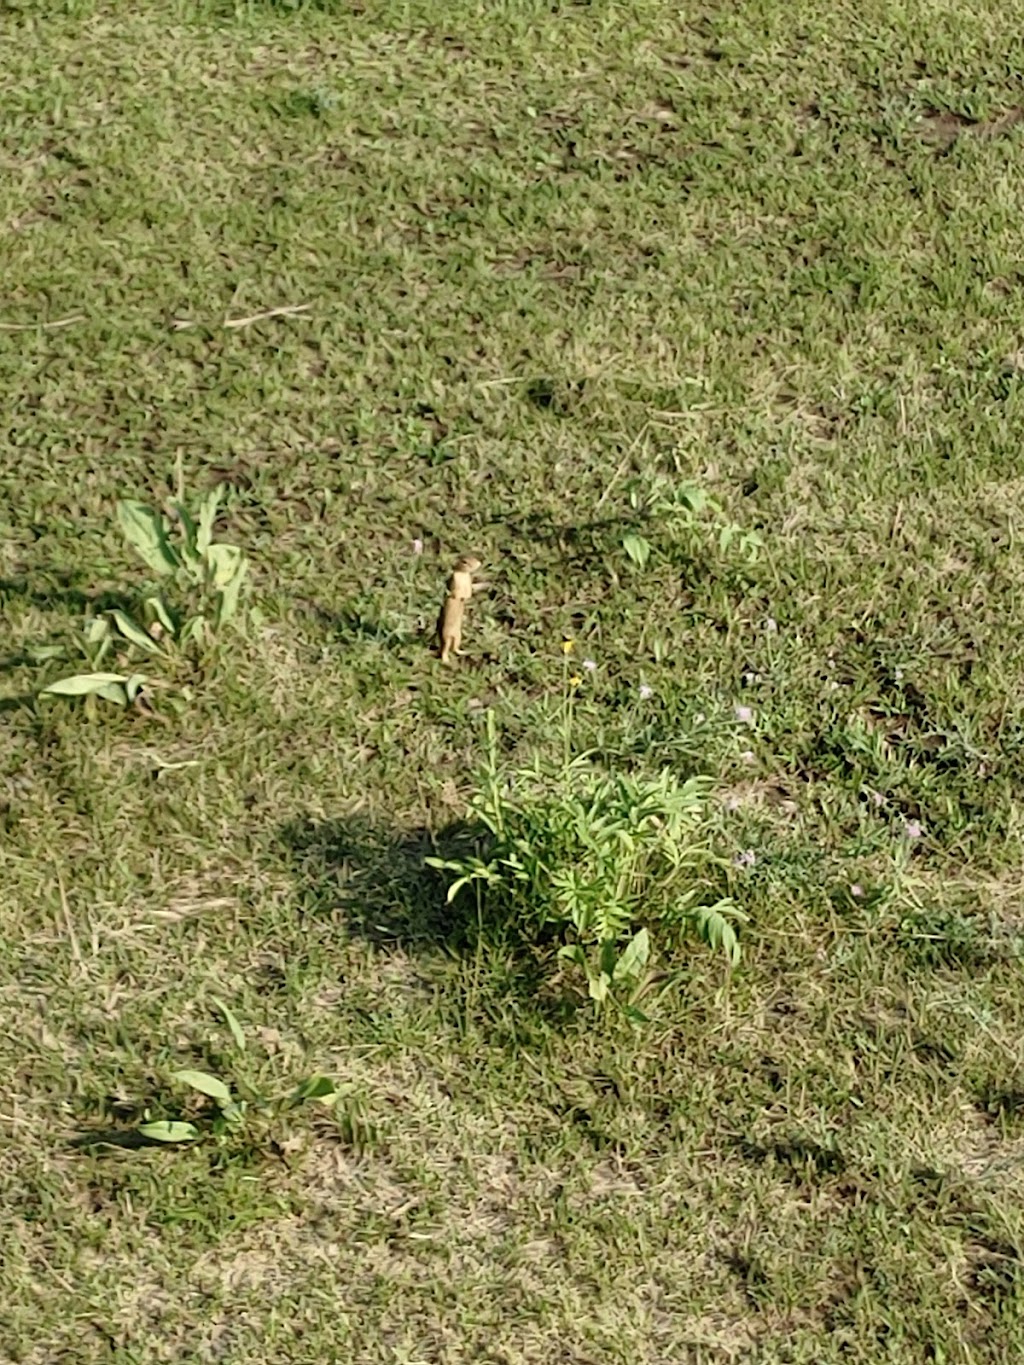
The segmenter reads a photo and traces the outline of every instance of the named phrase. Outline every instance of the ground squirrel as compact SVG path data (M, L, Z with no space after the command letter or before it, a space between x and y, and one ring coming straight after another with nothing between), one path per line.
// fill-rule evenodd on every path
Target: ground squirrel
M440 658L442 662L447 662L452 654L458 655L461 651L462 628L465 606L474 589L473 575L480 567L480 561L472 556L461 556L456 562L447 583L446 594L438 619L437 630Z

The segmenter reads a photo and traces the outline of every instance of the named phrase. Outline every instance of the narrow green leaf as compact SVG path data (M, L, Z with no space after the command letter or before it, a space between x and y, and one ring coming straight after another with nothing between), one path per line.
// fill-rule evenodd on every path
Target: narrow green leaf
M65 657L67 651L63 645L41 645L28 648L27 653L35 663L42 663Z
M112 609L110 613L122 635L131 642L146 652L151 654L160 652L157 644L147 633L122 611L118 609Z
M244 1033L238 1019L226 1003L218 997L212 996L213 1003L223 1016L236 1045L240 1051L244 1052L246 1048L246 1042Z
M197 580L201 576L202 564L202 559L198 551L198 533L195 521L188 510L182 502L176 501L173 505L184 533L182 556L183 562L188 570Z
M138 1130L141 1135L151 1140L164 1143L174 1143L192 1141L196 1139L199 1135L198 1129L190 1123L185 1122L161 1120L146 1123L139 1126Z
M181 633L181 643L187 643L192 640L201 641L206 629L206 621L204 616L200 614L189 619L185 624Z
M232 620L237 614L241 590L245 580L247 569L246 561L242 561L238 571L220 592L218 606L218 624L223 624Z
M147 680L144 675L138 674L133 674L127 680L125 684L125 690L127 701L133 702L142 690Z
M206 496L202 504L199 516L199 526L196 541L197 552L205 560L211 545L213 527L218 509L224 492L224 485L220 484Z
M65 678L42 689L45 694L68 696L80 696L103 693L110 685L124 683L127 679L126 675L106 673L88 673Z
M231 1092L226 1084L218 1078L202 1071L187 1069L177 1071L172 1074L172 1079L187 1085L222 1104L230 1104L232 1100Z
M117 507L117 519L127 540L148 566L155 572L161 575L169 574L179 567L180 561L168 540L166 527L163 517L140 502L132 500L122 500Z
M146 599L145 605L150 608L155 618L169 635L173 636L176 632L176 627L161 597L154 596Z

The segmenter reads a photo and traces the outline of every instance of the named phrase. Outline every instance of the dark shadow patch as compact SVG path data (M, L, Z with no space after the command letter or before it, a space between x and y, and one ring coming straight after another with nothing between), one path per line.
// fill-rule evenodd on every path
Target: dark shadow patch
M101 1155L106 1151L136 1151L146 1148L166 1148L167 1144L147 1138L136 1129L114 1128L102 1128L81 1132L72 1139L69 1145L73 1149L86 1152L92 1155Z
M1024 1123L1024 1090L1011 1086L1001 1085L989 1080L980 1083L975 1092L975 1109L989 1121L1017 1131Z
M576 1012L579 997L556 984L554 960L561 938L554 929L542 928L534 933L467 892L448 903L446 875L424 863L427 856L450 858L484 854L481 832L458 822L436 832L421 828L397 833L358 816L333 820L297 819L284 826L277 835L296 876L298 914L341 922L346 931L385 951L398 947L409 954L434 959L439 952L454 958L472 959L479 967L481 992L513 1007L489 1013L491 1037L515 1047L536 1023L565 1025Z
M749 1305L756 1310L764 1308L771 1297L770 1278L758 1256L748 1250L734 1249L723 1257L725 1268L736 1278Z
M113 591L91 592L78 585L83 581L73 574L58 573L51 575L41 575L38 581L22 577L14 579L0 579L0 607L18 600L39 607L61 607L97 614L112 610L122 610L129 614L136 609L137 603L132 597ZM47 578L52 585L47 587Z
M811 1139L793 1138L766 1144L755 1143L745 1139L738 1140L735 1145L743 1159L757 1166L775 1167L786 1180L801 1185L818 1183L824 1178L841 1176L846 1171L847 1161L838 1146L821 1144Z
M538 410L560 418L568 418L577 414L585 395L586 383L584 379L573 381L561 381L546 377L540 377L529 382L525 390L526 399Z
M351 604L332 610L315 601L306 601L299 604L303 610L315 618L333 643L345 645L372 642L391 650L399 649L417 637L395 630L385 625L376 618L371 610L363 610L361 604Z
M979 120L954 111L933 109L926 111L920 119L918 131L922 141L941 150L949 149L964 134L987 140L1005 136L1024 121L1024 107L1014 107L989 120Z
M1019 1299L1023 1280L1020 1254L1015 1246L999 1238L982 1236L967 1247L968 1270L965 1278L968 1289L972 1296L991 1306L998 1306L1010 1299Z
M471 946L477 927L476 911L467 895L447 905L445 879L423 861L428 856L452 857L472 847L472 836L464 826L452 826L437 835L423 828L401 833L390 832L365 819L355 817L324 821L301 819L286 824L278 836L297 875L300 912L314 916L343 916L348 929L377 943L425 944L456 949Z
M933 909L905 916L896 931L895 940L910 965L932 969L945 967L960 970L983 970L991 964L993 957L990 941L980 931L975 920L946 909Z

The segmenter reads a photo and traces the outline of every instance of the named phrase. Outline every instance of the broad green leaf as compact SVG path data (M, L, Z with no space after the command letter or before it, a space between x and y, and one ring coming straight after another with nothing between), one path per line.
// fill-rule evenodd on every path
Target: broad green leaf
M337 1095L338 1091L334 1082L325 1076L314 1076L301 1083L295 1090L291 1097L292 1104L310 1100L318 1100L328 1103L332 1102Z
M196 547L199 555L205 560L211 545L213 527L224 490L224 485L220 484L206 496L200 509L199 520L199 526L196 541Z
M558 956L574 962L581 967L586 967L586 957L583 949L580 944L568 944L559 949Z
M640 976L647 966L650 952L649 930L645 927L639 930L621 954L615 966L614 973L614 980L634 979Z
M125 688L119 683L110 683L98 689L95 695L105 700L122 707L127 705L128 699Z
M60 680L42 689L45 694L68 696L82 696L96 694L103 695L105 689L114 684L120 684L127 681L126 675L107 673L88 673L74 676Z
M602 972L600 974L589 979L589 993L591 998L597 1002L601 1002L607 999L611 982L609 977L606 973Z
M226 1003L214 995L212 1002L223 1016L236 1045L240 1051L244 1052L246 1048L246 1042L244 1033L238 1019Z
M629 533L623 537L622 545L631 560L641 569L645 567L649 560L651 553L650 543L641 535L634 533Z
M93 618L87 622L85 630L85 639L88 644L98 644L108 639L110 635L110 623L104 616Z
M122 635L132 643L150 654L159 653L159 646L147 633L122 611L118 609L112 609L110 613Z
M156 573L164 575L174 572L180 566L180 560L168 540L166 526L162 516L136 500L122 500L117 507L117 517L125 537L148 566Z
M208 546L207 559L213 571L213 586L220 590L232 581L240 571L244 572L245 557L239 547L217 543Z
M137 673L130 676L125 683L125 691L128 702L134 702L139 693L142 691L147 681L145 676Z
M172 1076L174 1080L187 1085L223 1104L230 1104L232 1100L231 1092L226 1084L218 1078L202 1071L186 1069L174 1072Z
M696 514L703 512L707 506L709 500L706 491L697 485L685 485L676 490L676 497L679 504Z
M161 1120L141 1124L138 1130L140 1134L148 1139L164 1143L175 1143L195 1140L199 1135L198 1129L190 1123L186 1122Z

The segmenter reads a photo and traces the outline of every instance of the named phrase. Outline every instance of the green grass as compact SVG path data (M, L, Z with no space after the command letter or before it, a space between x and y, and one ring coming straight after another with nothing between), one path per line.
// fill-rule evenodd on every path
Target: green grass
M0 1200L0 1357L20 1362L286 1361L431 1362L1017 1362L1024 1353L1022 858L1021 264L1024 8L756 3L686 13L660 3L278 2L19 1L0 14L0 609ZM512 762L552 743L563 682L562 635L599 666L579 689L577 738L620 768L708 772L718 781L714 836L726 856L754 850L729 887L750 919L737 972L700 946L658 961L671 983L644 1031L599 1022L568 988L536 975L512 930L498 941L446 916L441 882L421 862L462 818L491 707ZM134 604L146 583L115 530L116 499L164 500L229 483L219 534L251 555L255 614L199 662L185 711L154 717L35 699L68 665L36 659L98 605ZM268 1138L174 1150L125 1146L143 1111L182 1113L170 1072L191 1065L276 1092L323 1071L350 1087L337 1114L302 1112ZM718 552L711 534L637 572L622 550L630 482L655 474L700 482L765 549L751 569ZM426 646L450 559L466 550L483 557L492 587L472 603L463 661L443 671ZM228 1001L251 1041L235 1052L212 997ZM306 311L227 328L225 321L297 304Z

